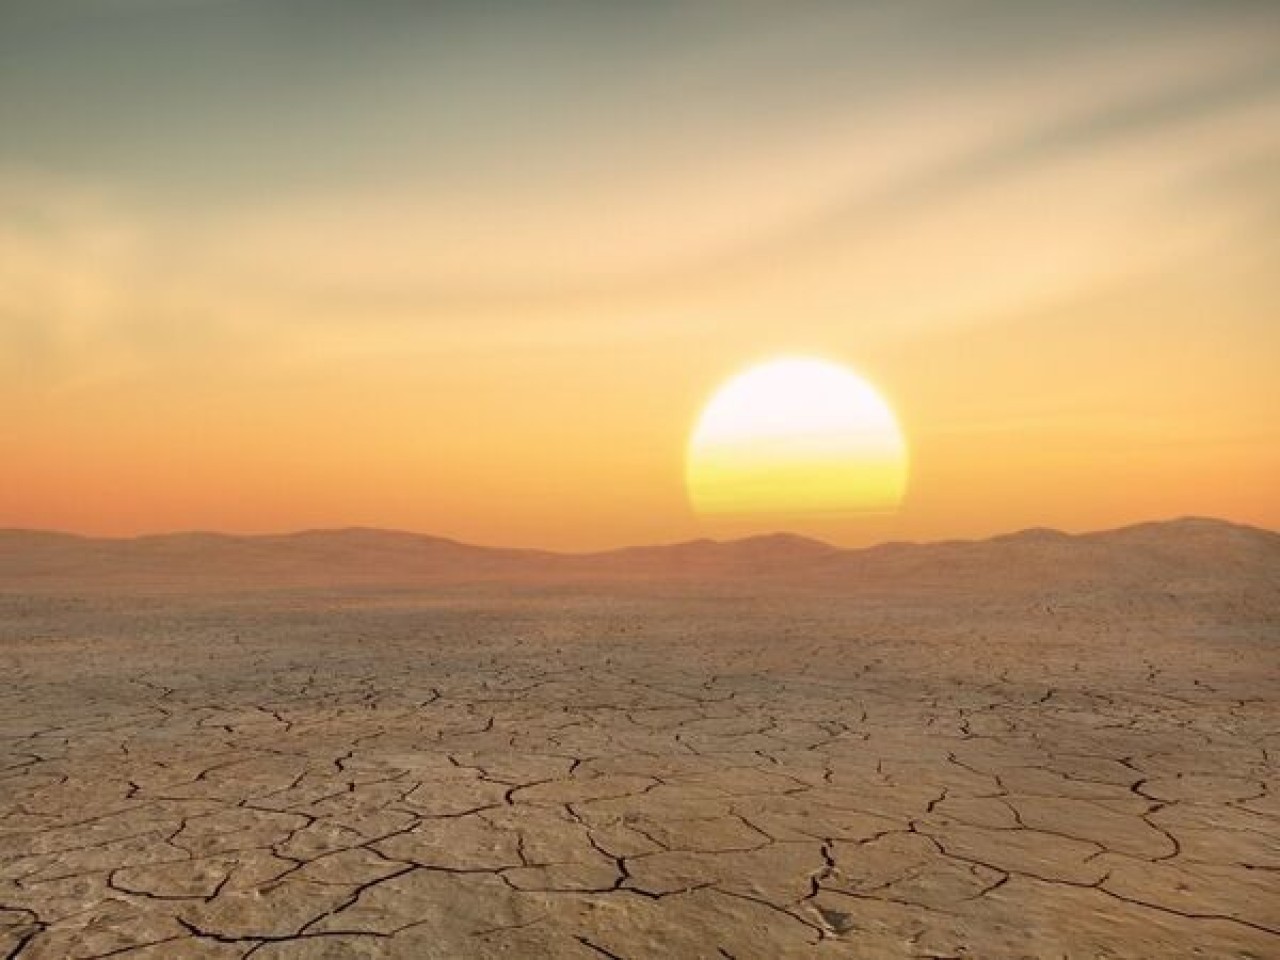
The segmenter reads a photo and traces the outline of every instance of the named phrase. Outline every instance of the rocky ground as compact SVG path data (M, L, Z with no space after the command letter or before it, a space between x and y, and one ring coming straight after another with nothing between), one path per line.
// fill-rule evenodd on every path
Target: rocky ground
M838 595L632 586L147 597L0 594L0 955L35 960L78 958L599 957L1241 957L1280 957L1280 815L1276 604L1168 598Z

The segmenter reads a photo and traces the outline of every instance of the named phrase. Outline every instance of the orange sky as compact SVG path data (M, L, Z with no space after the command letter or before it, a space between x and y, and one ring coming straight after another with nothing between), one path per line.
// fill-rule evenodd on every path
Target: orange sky
M685 441L702 404L726 377L773 354L813 354L849 364L877 384L897 412L912 452L908 494L897 514L832 522L802 531L844 543L979 535L1037 524L1078 530L1197 513L1280 528L1280 206L1280 14L1259 4L1080 6L1051 14L1012 4L979 21L955 19L954 5L717 6L607 12L563 5L534 22L517 6L481 15L464 6L317 5L308 31L240 4L6 5L0 23L0 127L32 131L0 146L0 524L115 534L195 528L252 531L355 525L409 528L485 543L581 548L740 533L693 517L683 487Z

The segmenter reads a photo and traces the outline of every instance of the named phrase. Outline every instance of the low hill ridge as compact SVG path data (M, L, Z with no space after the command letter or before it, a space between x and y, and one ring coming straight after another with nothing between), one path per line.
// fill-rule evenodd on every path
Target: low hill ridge
M733 540L696 539L685 542L579 553L482 546L425 534L364 527L306 530L282 534L242 535L198 531L123 538L97 538L40 530L0 529L0 590L136 587L216 589L380 585L406 587L509 579L514 582L672 579L690 582L751 579L861 587L878 584L975 586L990 580L1005 583L1046 584L1061 581L1111 583L1176 583L1213 576L1242 576L1252 581L1280 581L1280 533L1222 520L1190 516L1080 534L1035 527L985 539L887 543L853 550L783 531Z

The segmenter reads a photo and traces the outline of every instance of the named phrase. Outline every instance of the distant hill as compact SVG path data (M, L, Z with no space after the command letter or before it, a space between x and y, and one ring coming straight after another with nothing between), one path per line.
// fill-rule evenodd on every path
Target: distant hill
M967 586L985 584L1015 586L1066 584L1122 587L1129 584L1172 585L1204 580L1280 581L1280 533L1207 518L1184 518L1074 535L1040 528L978 540L886 544L861 550L842 551L825 562L822 575L829 579Z
M686 583L760 581L802 588L869 589L912 587L975 589L1098 585L1118 589L1131 585L1184 589L1209 581L1280 586L1280 533L1218 520L1186 518L1076 535L1038 528L986 539L887 544L851 550L785 533L729 541L701 540L579 554L476 546L428 535L363 528L307 531L282 535L242 536L199 532L120 539L83 537L42 531L0 530L0 591L137 589L174 590L220 590L378 586L407 587L501 581L517 583L667 581Z

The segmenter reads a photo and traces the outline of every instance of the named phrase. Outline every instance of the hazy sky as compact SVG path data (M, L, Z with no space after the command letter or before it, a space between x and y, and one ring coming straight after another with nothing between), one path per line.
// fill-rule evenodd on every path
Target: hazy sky
M3 0L0 28L0 524L112 533L202 528L251 531L362 524L418 529L482 542L584 547L718 534L691 514L682 484L685 443L700 408L718 383L750 363L781 353L814 354L850 364L879 386L898 414L912 451L910 487L900 513L806 531L844 542L986 534L1035 524L1080 529L1196 512L1280 528L1280 6L1272 2L604 2L276 2L265 0Z

